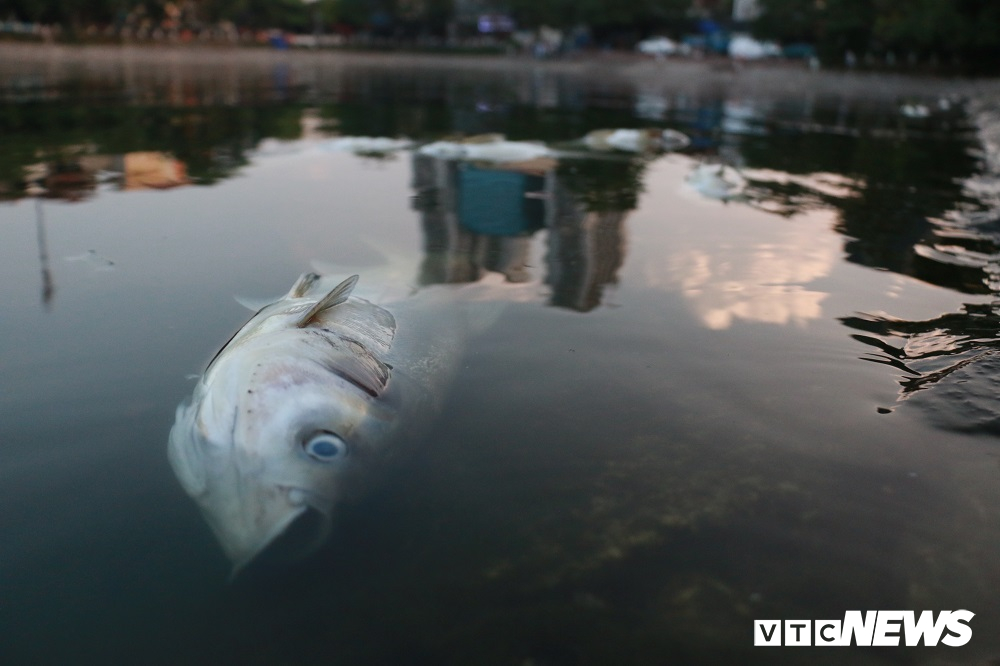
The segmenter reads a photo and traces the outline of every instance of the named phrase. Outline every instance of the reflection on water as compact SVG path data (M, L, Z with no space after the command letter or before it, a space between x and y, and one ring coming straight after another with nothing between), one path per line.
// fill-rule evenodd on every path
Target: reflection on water
M993 302L967 302L957 311L926 320L909 321L882 314L847 317L841 320L851 328L864 332L853 337L877 349L864 358L896 368L900 373L900 400L926 389L935 389L936 399L926 401L925 410L931 413L936 423L952 429L974 432L999 433L1000 413L994 389L996 347L1000 334L996 302L1000 293L1000 119L993 106L973 101L969 110L981 147L969 153L980 160L977 171L954 183L951 202L939 198L919 222L919 234L913 234L908 261L910 275L968 294L989 296Z
M726 329L734 318L777 324L809 321L821 316L824 291L807 286L828 274L841 251L852 261L972 294L996 293L997 237L991 229L996 217L995 137L988 105L972 108L970 120L954 100L931 105L930 117L908 118L897 106L870 107L857 103L817 104L815 100L721 99L640 91L631 110L636 120L672 126L693 140L688 152L704 161L690 169L686 182L701 196L790 217L821 210L833 211L843 247L796 224L745 249L714 241L711 247L678 247L665 262L670 278L658 270L651 280L674 285L692 299L705 327ZM267 82L219 71L168 78L128 70L100 81L71 79L63 88L31 84L9 86L0 111L0 195L10 199L32 195L78 202L103 188L137 189L213 183L236 174L255 155L286 154L318 146L380 159L440 137L501 129L517 138L563 146L612 133L593 126L627 124L615 96L556 77L475 81L459 76L429 75L407 84L384 74L365 76L347 69L304 76L278 65ZM551 304L586 312L600 304L602 290L616 283L626 252L625 218L638 204L648 155L619 160L541 158L503 165L437 159L413 151L413 208L419 212L426 242L419 284L475 281L487 271L501 272L512 282L540 280L551 288ZM544 234L545 266L529 266L532 239ZM91 101L110 97L115 102L94 107Z
M153 151L136 151L118 155L105 155L81 153L50 162L41 162L24 167L23 189L25 194L73 202L85 199L93 195L100 184L115 184L119 190L167 189L190 184L185 164L165 153Z
M420 211L425 241L425 255L419 280L421 284L472 282L481 278L486 271L502 273L510 282L526 282L540 279L551 288L551 305L587 312L600 304L602 289L614 283L625 254L625 217L635 202L641 170L637 163L621 161L614 166L631 176L624 191L618 182L603 182L588 176L592 164L575 160L558 168L554 161L526 164L504 168L484 168L465 163L443 160L417 154L413 159L415 197L414 206ZM546 230L546 263L544 276L535 275L529 263L532 236L542 230ZM630 207L621 211L614 207L620 205ZM589 186L584 193L577 190Z
M873 335L855 334L855 338L878 349L881 353L874 353L870 360L885 363L905 373L901 391L903 397L935 384L990 351L997 343L997 335L1000 330L996 306L990 304L964 305L961 312L946 314L927 321L907 321L884 316L849 317L842 320L850 327Z
M974 102L967 115L957 100L941 99L918 119L900 111L904 107L742 97L730 99L639 91L629 112L622 112L616 95L555 76L481 80L436 74L405 82L385 75L341 70L303 74L280 65L263 80L214 70L163 77L156 72L110 71L103 80L68 78L62 86L43 85L29 77L7 88L0 110L0 195L10 200L30 195L79 202L102 189L157 189L212 183L234 176L256 155L289 154L319 148L381 159L411 148L413 200L424 234L424 258L418 283L469 282L495 270L512 282L539 281L550 288L550 304L585 312L600 305L603 291L616 283L627 253L626 218L637 207L650 154L614 159L586 159L558 153L563 148L613 136L648 139L669 125L664 141L680 136L698 162L689 169L686 183L699 196L784 216L791 224L744 247L715 237L708 246L679 244L646 279L684 292L706 328L727 329L734 319L778 324L801 323L822 317L825 292L812 286L828 274L842 252L850 262L911 277L972 295L993 295L998 288L997 121L989 105ZM498 129L515 138L556 147L534 158L504 164L436 159L415 148L441 137L467 136ZM817 211L830 212L841 242L794 221ZM43 302L52 301L52 277L42 247ZM544 267L530 265L533 238L545 239ZM660 129L610 130L597 128L655 122ZM43 222L38 221L39 244L45 244Z
M41 298L43 306L48 309L51 305L55 292L55 287L49 262L49 255L44 216L41 200L36 200L35 204L36 220L36 233L42 285Z
M706 327L712 329L727 329L735 319L781 325L802 324L823 315L821 304L828 294L806 286L828 274L838 258L840 249L834 239L817 235L811 227L805 225L789 226L773 237L757 240L748 246L729 243L682 250L669 257L671 279L693 303L698 316Z

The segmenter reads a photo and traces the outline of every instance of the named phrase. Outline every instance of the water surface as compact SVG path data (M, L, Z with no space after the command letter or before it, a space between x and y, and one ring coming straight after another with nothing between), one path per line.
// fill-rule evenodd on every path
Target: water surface
M907 118L898 104L836 97L670 93L537 71L499 73L294 69L277 63L272 69L28 71L5 74L0 101L0 352L6 385L0 394L3 527L0 542L0 653L5 663L406 664L982 663L999 657L1000 489L997 477L998 167L982 149L991 115L972 101L927 98L928 118ZM434 430L368 497L343 508L330 545L290 570L228 581L228 562L166 463L166 436L192 379L248 315L232 296L276 297L316 261L373 271L389 260L413 266L412 286L502 278L525 293L464 349ZM754 618L840 618L847 609L959 609L977 613L968 647L774 651L751 647ZM359 155L329 147L337 136L405 137L419 143L491 132L545 144L571 156L505 167L437 160L411 150ZM691 147L661 155L580 157L577 140L593 130L615 128L674 128L692 137ZM705 163L738 169L746 185L722 200L698 191L690 178Z

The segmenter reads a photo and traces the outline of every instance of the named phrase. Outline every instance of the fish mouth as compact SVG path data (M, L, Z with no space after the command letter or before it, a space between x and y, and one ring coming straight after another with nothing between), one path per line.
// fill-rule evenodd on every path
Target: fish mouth
M281 525L272 536L267 539L257 551L234 565L231 579L235 577L248 567L255 569L281 569L303 559L317 550L329 534L330 526L329 516L310 506L304 506L301 510L291 515L289 521Z

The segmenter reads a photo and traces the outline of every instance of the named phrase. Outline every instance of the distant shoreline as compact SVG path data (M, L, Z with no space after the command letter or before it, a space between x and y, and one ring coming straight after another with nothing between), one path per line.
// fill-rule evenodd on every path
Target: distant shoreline
M48 74L125 67L175 68L205 70L221 67L269 68L281 63L296 68L339 68L481 72L504 74L540 73L549 75L579 77L612 85L630 85L644 92L711 92L740 97L774 97L804 94L881 101L949 95L972 96L1000 94L1000 78L978 79L879 72L811 71L801 62L752 62L737 66L725 58L655 60L626 53L597 53L541 61L524 56L413 53L393 52L280 50L263 47L174 46L48 45L32 43L0 42L0 86L11 76L43 71Z

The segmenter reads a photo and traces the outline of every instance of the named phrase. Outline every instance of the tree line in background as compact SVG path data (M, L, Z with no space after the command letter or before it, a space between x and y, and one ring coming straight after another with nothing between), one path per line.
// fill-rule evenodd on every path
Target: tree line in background
M876 57L890 63L895 59L947 65L960 64L966 68L990 71L1000 62L1000 3L996 0L758 0L763 12L751 27L757 37L782 41L814 43L825 62L851 62L853 58Z
M655 31L676 31L688 27L694 5L704 14L729 12L729 0L701 0L693 5L691 0L509 0L502 2L467 0L60 0L0 0L0 20L11 19L58 25L68 28L94 24L104 26L121 24L136 17L157 21L177 21L193 27L227 21L241 27L313 30L316 9L326 31L337 27L377 33L382 35L407 37L416 34L445 36L454 23L474 24L478 13L509 15L518 27L528 29L544 26L563 28L584 25L594 28L620 28L642 35Z
M171 25L175 23L191 29L227 22L246 27L299 29L308 24L310 17L309 7L300 0L0 0L0 20L15 18L20 20L60 26L67 30L78 32L85 26L95 25L121 28L131 21ZM319 0L325 9L346 4L357 4L347 0Z
M0 0L0 21L12 19L61 26L67 35L79 34L85 26L100 26L111 36L138 25L182 28L196 32L224 24L233 29L279 29L301 32L358 32L402 40L424 37L443 38L475 32L475 17L483 12L509 15L519 29L531 30L543 26L564 29L586 27L592 36L590 45L630 47L638 40L655 34L677 37L703 30L705 19L731 29L751 31L757 38L813 44L825 62L851 64L866 57L889 61L991 66L1000 61L1000 0L757 0L760 16L748 25L729 25L734 0L425 0L157 0Z

